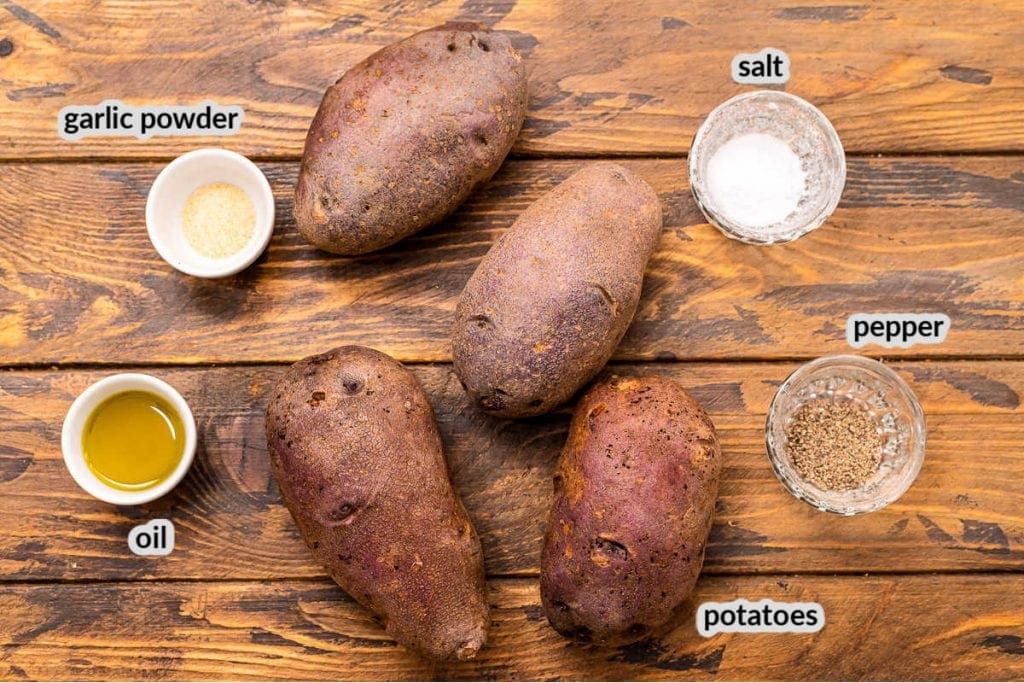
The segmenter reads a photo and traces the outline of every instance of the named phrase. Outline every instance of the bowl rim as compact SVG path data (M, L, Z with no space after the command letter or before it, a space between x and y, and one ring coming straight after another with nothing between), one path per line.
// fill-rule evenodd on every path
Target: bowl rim
M116 505L138 505L150 502L167 494L183 479L193 463L198 441L196 424L193 413L183 396L167 382L150 375L139 373L118 373L98 380L85 389L71 404L62 425L61 443L64 462L73 479L80 488L99 500ZM185 438L185 442L181 459L175 469L166 479L151 487L139 490L129 491L113 488L99 479L86 465L82 445L82 431L91 412L103 401L112 396L132 390L149 391L168 401L181 417Z
M711 110L695 132L688 155L688 174L691 191L698 206L708 222L728 237L751 245L766 246L789 243L806 235L823 225L836 209L845 188L847 171L845 150L834 126L828 117L814 104L794 94L780 90L761 89L738 94L724 101ZM838 191L832 194L821 210L799 228L780 238L759 239L753 236L741 225L714 211L698 168L698 160L703 152L703 143L709 129L725 111L738 103L753 99L782 100L811 115L819 124L838 163Z
M272 189L264 173L252 160L236 152L222 148L208 147L189 151L175 158L162 169L153 182L148 192L145 211L148 238L163 260L177 270L191 276L208 279L231 276L252 265L267 248L273 233L275 221L275 202ZM202 262L179 258L180 254L173 253L162 237L158 210L171 179L197 164L201 164L218 157L227 160L243 169L242 173L251 177L258 188L259 196L255 197L248 193L254 204L261 203L266 218L254 226L254 238L240 251L223 259L208 259Z
M821 511L847 516L862 514L883 509L903 496L916 479L924 462L927 437L927 427L924 413L919 401L910 386L900 375L880 361L869 357L852 354L839 354L820 357L802 364L790 373L780 385L772 399L767 412L765 424L765 442L768 457L773 470L782 485L796 498ZM885 495L867 503L859 505L835 505L821 499L812 492L798 485L804 481L795 470L787 469L784 473L780 452L782 445L775 443L772 434L772 426L780 418L778 405L782 396L804 377L825 366L843 366L845 365L875 373L891 383L903 398L909 408L912 422L920 427L911 442L910 465L902 474L898 485Z

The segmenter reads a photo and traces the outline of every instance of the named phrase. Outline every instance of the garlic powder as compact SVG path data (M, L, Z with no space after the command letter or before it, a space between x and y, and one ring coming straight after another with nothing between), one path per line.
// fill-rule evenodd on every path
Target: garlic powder
M247 192L232 184L219 182L201 186L189 196L183 208L182 223L184 235L191 247L204 256L215 259L227 258L242 250L253 236L256 221L255 208Z

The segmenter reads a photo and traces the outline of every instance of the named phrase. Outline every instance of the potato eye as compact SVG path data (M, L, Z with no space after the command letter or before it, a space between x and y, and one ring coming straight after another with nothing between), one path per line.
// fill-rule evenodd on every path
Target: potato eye
M326 521L328 526L336 526L347 523L358 510L358 505L353 502L344 502L332 508L328 513Z
M364 388L364 382L359 379L350 377L343 380L342 384L346 392L353 395L358 393Z
M627 559L629 555L627 548L622 544L609 538L597 537L594 542L594 548L606 554L623 559Z
M478 329L487 329L493 325L493 320L488 316L483 314L479 314L470 317L469 320L475 324Z

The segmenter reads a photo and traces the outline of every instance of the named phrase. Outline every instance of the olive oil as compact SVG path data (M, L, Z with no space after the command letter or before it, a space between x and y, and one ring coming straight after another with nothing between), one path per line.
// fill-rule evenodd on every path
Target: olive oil
M83 452L86 465L105 484L121 490L135 491L155 486L172 474L184 455L185 436L182 419L175 409L163 398L145 391L128 391L111 396L95 408L87 420L82 439Z

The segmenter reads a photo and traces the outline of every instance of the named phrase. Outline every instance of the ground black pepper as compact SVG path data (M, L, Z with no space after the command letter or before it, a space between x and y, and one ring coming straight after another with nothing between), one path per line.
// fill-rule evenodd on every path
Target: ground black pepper
M797 472L806 480L824 489L847 490L860 487L878 470L882 457L882 444L875 424L865 412L853 404L819 400L803 405L786 428L788 451Z

